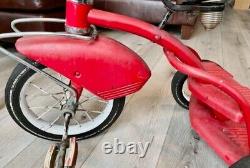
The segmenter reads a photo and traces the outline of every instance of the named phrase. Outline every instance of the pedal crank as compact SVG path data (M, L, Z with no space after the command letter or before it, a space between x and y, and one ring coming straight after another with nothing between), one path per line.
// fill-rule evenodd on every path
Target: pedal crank
M68 135L68 131L70 120L72 117L73 116L69 113L65 113L64 119L65 117L64 128L64 133L62 137L62 141L59 143L51 145L46 155L44 163L44 168L74 168L76 163L78 150L78 145L75 137L69 138Z

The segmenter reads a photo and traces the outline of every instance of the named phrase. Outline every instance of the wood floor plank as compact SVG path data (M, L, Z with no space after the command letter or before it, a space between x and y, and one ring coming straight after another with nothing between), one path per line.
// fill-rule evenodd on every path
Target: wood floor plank
M239 23L235 22L236 17L235 19L234 11L226 10L224 19L225 18L222 24L222 42L223 56L224 68L226 69L233 74L238 81L245 85L248 85L249 81L247 70L247 62L245 58L249 55L249 50L243 35L239 29L238 28Z
M172 118L170 126L168 130L164 145L158 162L157 168L165 168L163 167L172 168L202 168L221 168L225 167L224 163L220 160L216 158L217 156L208 148L204 142L195 140L191 132L190 124L189 120L188 111L184 110L177 105L174 110L174 115Z
M248 69L248 73L249 75L250 63L250 59L249 55L250 51L250 16L250 12L248 11L233 11L231 14L231 18L235 25L237 25L237 29L234 31L241 33L241 38L243 38L243 40L241 40L242 44L244 44L245 49L240 49L243 54L241 57L246 65Z
M9 116L1 120L0 127L0 134L3 138L0 139L1 146L0 147L1 154L0 155L0 167L3 167L9 163L12 159L16 157L16 155L24 150L34 139L35 138L28 133L24 131L16 125L12 119Z
M196 39L196 45L195 49L197 50L200 55L202 59L207 60L211 60L222 65L223 67L222 48L221 29L221 25L218 25L215 29L208 31L205 30L201 24L200 23L198 27L197 25L197 31L201 32L199 34L195 35Z
M170 121L172 118L172 112L174 109L174 105L172 97L166 97L161 100L161 101L153 114L153 115L150 122L145 130L142 140L142 142L146 142L151 140L149 139L153 137L152 142L153 142L150 147L145 158L141 159L142 158L138 158L136 162L135 167L140 167L147 168L156 167L162 148L166 135L168 128L169 130ZM166 87L164 91L163 89L163 93L168 93L165 95L170 95L169 85L166 85Z
M5 56L0 59L0 80L1 78L0 83L0 109L2 109L5 105L4 96L4 92L7 81L10 75L17 63L15 62L17 61L12 60L12 59Z

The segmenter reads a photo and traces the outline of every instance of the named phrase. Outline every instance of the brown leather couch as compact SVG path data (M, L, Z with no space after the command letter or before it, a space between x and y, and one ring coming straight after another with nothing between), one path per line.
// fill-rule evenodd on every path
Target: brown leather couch
M0 27L0 33L12 31L10 27L10 22L15 19L20 18L41 17L39 18L50 17L63 18L64 16L65 0L0 0L0 23L2 23ZM19 27L20 29L25 31L30 30L48 30L55 31L53 30L63 29L63 25L50 24L44 23L33 23L31 24L26 24Z
M0 0L0 23L3 23L0 27L0 33L7 32L11 32L10 23L11 21L17 18L36 17L48 17L63 18L65 14L65 0ZM153 23L158 24L162 19L166 11L163 4L160 0L93 0L95 7L101 9L118 13L123 14L134 17ZM186 39L190 37L193 30L193 27L196 21L197 15L192 13L183 12L179 12L174 14L170 20L168 24L181 25L181 32L182 38ZM49 23L34 23L23 25L19 28L24 31L31 30L45 30L54 31L63 29L63 25L53 24ZM181 3L182 0L177 0L177 3Z

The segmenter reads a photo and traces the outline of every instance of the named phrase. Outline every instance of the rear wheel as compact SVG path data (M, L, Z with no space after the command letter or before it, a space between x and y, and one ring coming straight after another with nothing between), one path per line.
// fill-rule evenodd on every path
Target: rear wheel
M6 106L11 116L18 125L32 134L45 139L54 140L60 140L63 132L63 122L62 107L66 102L67 97L64 89L49 79L41 75L21 64L19 64L14 70L11 75L6 86L5 94ZM125 101L125 97L107 101L100 98L83 89L83 93L80 98L76 114L70 123L69 130L69 136L75 136L79 139L85 139L99 134L111 126L119 116L123 109ZM66 83L70 81L69 80L54 72L40 65L36 65L38 68L43 69L58 79Z
M178 71L177 71L174 76L172 80L171 87L172 94L176 102L182 107L186 109L189 109L189 103L191 95L191 94L188 88L187 80L188 76L187 75L182 73Z
M249 156L242 158L242 159L230 166L230 168L250 168L250 156Z

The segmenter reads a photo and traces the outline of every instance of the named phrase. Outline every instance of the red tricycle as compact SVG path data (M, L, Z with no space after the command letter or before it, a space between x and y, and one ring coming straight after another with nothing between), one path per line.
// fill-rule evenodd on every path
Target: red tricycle
M0 39L7 38L20 37L15 44L18 54L14 54L0 46L0 52L12 58L19 62L8 80L5 91L7 108L11 116L18 125L32 134L45 139L58 141L62 140L60 144L52 146L49 151L45 162L47 167L53 167L57 159L56 167L74 167L77 151L77 140L89 138L99 134L111 126L122 112L126 96L140 90L152 75L146 63L133 51L115 40L98 34L96 26L128 32L138 35L162 46L166 57L173 67L178 70L172 82L173 96L180 105L189 109L191 125L195 132L214 149L217 154L229 165L233 168L243 168L250 167L250 101L250 90L234 80L232 75L217 64L211 61L201 59L197 52L191 48L186 46L168 33L162 30L172 13L176 11L196 11L201 13L201 19L206 28L211 29L221 22L225 3L219 0L184 0L182 4L177 5L167 0L162 0L168 10L159 28L134 18L95 9L88 0L66 0L66 19L41 18L19 19L12 22L12 27L15 33L0 34ZM66 32L21 32L16 28L16 24L30 22L54 22L65 23ZM187 81L191 94L190 98L183 93L183 84ZM68 148L72 149L70 153L66 154Z

